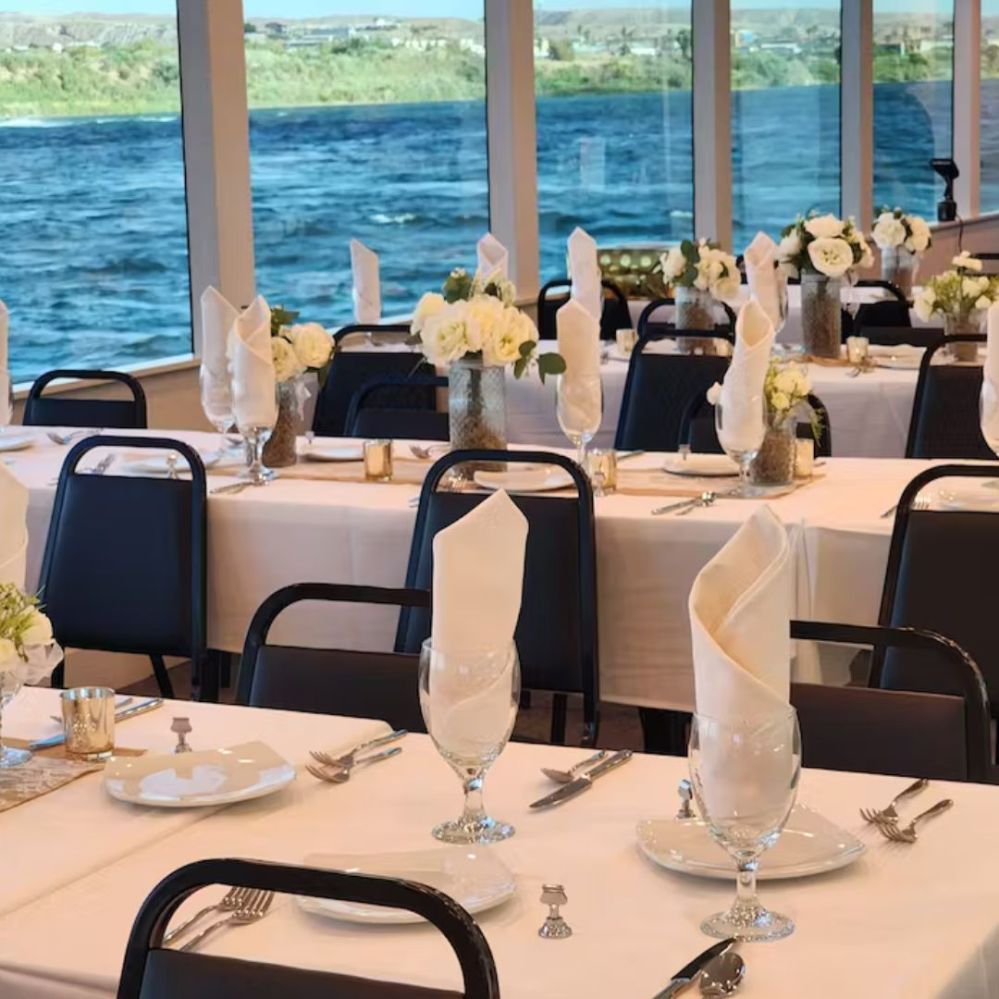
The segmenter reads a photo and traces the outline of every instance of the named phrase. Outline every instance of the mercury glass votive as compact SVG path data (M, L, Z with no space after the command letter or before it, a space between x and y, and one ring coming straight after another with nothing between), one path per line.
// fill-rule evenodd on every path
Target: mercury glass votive
M846 341L847 349L847 357L850 364L859 366L865 364L869 355L869 338L861 336L849 336Z
M71 756L86 760L104 760L111 756L114 748L115 704L115 691L106 687L77 687L61 691L61 703L66 751Z
M630 354L633 350L637 342L638 337L636 331L630 328L617 329L615 334L616 342L618 347L623 354Z
M587 470L596 496L602 496L617 490L617 452L613 449L593 449L588 452L587 461Z
M365 441L363 446L365 478L369 481L382 482L391 481L393 473L392 450L392 440L375 439Z
M810 438L798 438L795 443L795 454L794 473L796 478L809 478L813 475L814 461L814 440Z

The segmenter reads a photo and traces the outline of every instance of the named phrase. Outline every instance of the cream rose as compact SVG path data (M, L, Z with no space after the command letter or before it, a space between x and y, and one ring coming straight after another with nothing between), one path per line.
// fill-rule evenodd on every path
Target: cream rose
M916 294L914 301L914 308L919 318L925 322L930 320L935 310L936 296L932 288L925 287Z
M905 245L911 252L922 253L929 247L931 240L931 230L925 220L917 216L909 216L907 220L909 225L910 233Z
M880 215L874 226L872 235L877 246L883 249L895 248L903 244L907 237L906 229L902 220L895 217L893 213L887 212Z
M276 381L281 382L286 381L303 373L304 369L291 343L282 336L271 337L271 349Z
M301 364L307 368L322 368L330 359L333 349L333 341L328 331L316 322L289 327L285 335L291 342Z
M842 236L845 223L831 214L825 215L806 220L804 224L805 230L816 239L823 238L832 238Z
M797 256L801 251L801 238L796 228L781 240L778 246L778 257L781 259L789 259Z
M983 262L975 258L967 251L963 251L962 253L952 259L952 266L978 272L983 270Z
M420 299L413 314L411 328L414 333L419 333L427 319L441 311L447 304L443 296L438 293L426 293Z
M769 401L771 406L778 412L784 412L791 408L791 398L785 393L779 390L771 393Z
M464 300L448 304L425 320L420 334L425 354L431 363L445 365L462 357L467 353L473 353L482 349L482 340L481 333Z
M975 309L984 311L989 309L992 305L992 300L987 296L983 295L977 299L974 305Z
M686 260L681 250L677 247L673 247L666 253L662 254L660 258L663 270L664 278L668 281L672 281L682 275L686 268Z
M10 639L4 638L0 638L0 671L13 668L21 661L15 645Z
M836 278L842 277L853 265L853 251L849 243L845 239L826 237L818 237L808 244L808 254L813 267L820 273L829 277Z
M22 643L26 646L49 645L53 640L53 632L51 623L47 616L37 609L32 609L28 624L21 637Z

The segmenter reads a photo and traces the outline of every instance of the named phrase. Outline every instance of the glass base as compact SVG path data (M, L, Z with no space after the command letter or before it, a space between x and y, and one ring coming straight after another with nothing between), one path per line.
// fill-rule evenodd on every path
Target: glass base
M445 822L432 829L432 835L442 842L454 844L489 844L503 841L514 835L515 829L512 825L487 817L470 822L465 822L459 819Z
M736 498L753 498L765 496L772 490L766 487L748 482L740 482L731 489L729 495Z
M275 478L277 475L276 471L270 468L264 466L259 469L246 468L240 472L238 477L242 480L255 482L264 481L269 481Z
M30 760L33 755L30 751L23 749L17 749L5 746L0 749L0 769L12 768L22 766Z
M700 928L705 934L720 939L736 938L742 941L755 942L764 942L782 939L792 934L795 928L793 921L787 917L757 906L745 909L734 907L727 911L715 914L702 922Z

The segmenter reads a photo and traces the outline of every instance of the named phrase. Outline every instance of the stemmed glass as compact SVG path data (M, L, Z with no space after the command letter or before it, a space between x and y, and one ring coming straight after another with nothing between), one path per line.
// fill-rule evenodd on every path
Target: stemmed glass
M277 386L275 385L275 415L268 424L259 423L245 424L237 421L237 427L244 441L247 466L240 474L239 478L254 485L261 485L275 478L277 473L263 464L263 449L273 432L277 409Z
M593 376L570 378L559 376L557 390L557 415L559 424L563 432L577 449L576 462L585 470L587 447L600 428L603 410L603 398L601 378L598 374Z
M419 682L420 704L427 729L436 748L461 779L465 795L463 812L457 820L447 821L433 828L434 837L444 842L462 844L486 844L505 840L514 834L513 826L489 817L483 806L483 783L487 771L503 750L513 730L520 698L520 668L515 644L499 650L475 650L445 653L435 650L429 638L422 645Z
M220 435L219 454L220 458L228 449L228 442L225 435L234 423L233 401L230 381L228 377L221 377L210 370L206 365L202 364L199 373L200 396L203 412L208 420Z
M759 495L760 491L750 483L750 468L761 447L765 436L767 416L765 398L762 394L748 398L744 404L727 405L719 398L715 404L715 422L718 439L725 453L739 465L740 482L732 494L743 497Z
M771 719L721 721L701 714L693 717L689 747L689 764L694 793L711 837L734 858L737 868L737 894L730 910L712 915L701 923L701 930L711 936L756 941L776 940L790 935L795 928L791 919L762 907L756 891L756 876L761 854L776 843L795 803L801 764L801 745L796 713L790 708Z

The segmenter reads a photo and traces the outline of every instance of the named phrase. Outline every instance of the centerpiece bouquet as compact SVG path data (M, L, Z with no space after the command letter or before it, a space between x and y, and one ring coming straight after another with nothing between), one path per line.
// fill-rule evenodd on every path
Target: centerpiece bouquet
M809 400L812 387L807 371L803 366L771 359L764 382L764 397L766 410L767 428L762 446L750 469L751 479L754 483L768 485L786 485L794 480L797 432L798 423L807 421L811 426L813 438L818 439L821 432L821 419Z
M920 255L933 244L929 226L922 217L906 213L900 208L882 207L876 219L872 234L874 241L881 251L881 274L883 279L892 283L911 301L912 289Z
M714 302L732 300L738 295L741 278L735 257L723 250L718 243L702 238L696 242L687 239L661 255L663 277L672 287L675 303L675 326L677 330L700 330L713 331L715 327ZM682 338L678 339L678 346L682 351L704 346L703 338ZM713 344L704 352L714 353Z

